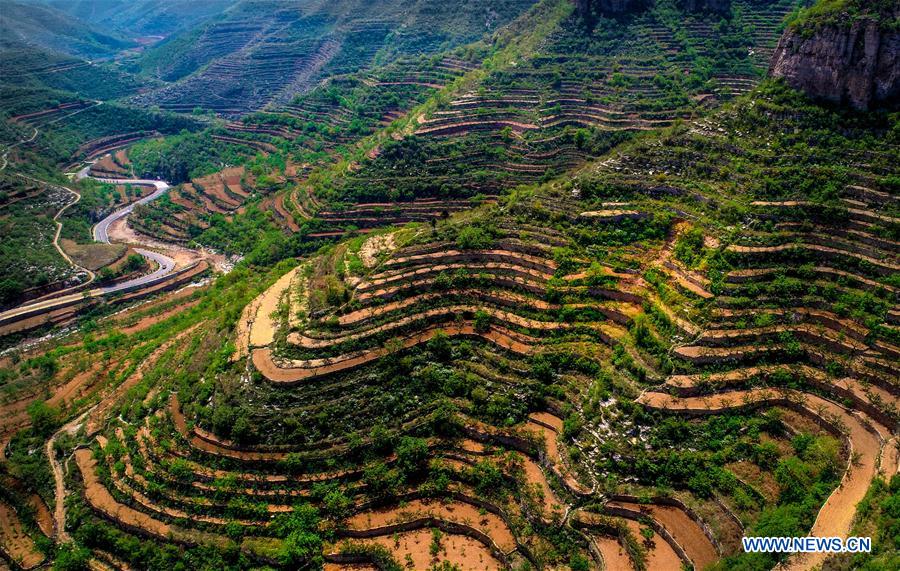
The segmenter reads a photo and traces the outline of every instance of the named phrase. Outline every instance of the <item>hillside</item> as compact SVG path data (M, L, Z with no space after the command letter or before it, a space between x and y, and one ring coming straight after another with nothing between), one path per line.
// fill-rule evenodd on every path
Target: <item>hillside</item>
M893 569L900 556L900 376L900 115L893 95L859 105L849 98L824 98L817 88L776 70L822 70L818 54L856 51L820 30L874 25L878 34L894 31L856 1L823 1L808 9L791 0L553 0L454 4L417 2L263 2L240 2L136 57L160 72L130 73L117 64L86 65L83 72L124 78L120 92L89 101L83 87L56 85L32 68L29 83L0 85L4 154L0 177L0 304L31 300L0 313L0 560L17 569L206 569L670 571ZM872 538L867 552L747 553L742 537ZM828 86L840 88L855 71L834 64ZM872 77L893 77L900 63L887 57ZM796 39L816 41L822 50L790 50ZM258 59L275 62L258 76L247 71ZM213 83L224 68L233 70L226 86ZM323 53L315 65L295 54Z
M3 6L3 17L0 21L0 50L13 49L25 46L31 46L89 59L109 56L118 51L133 44L128 39L106 32L100 27L95 27L71 17L64 13L52 8L31 3L6 1Z
M168 36L181 30L191 28L219 14L236 0L194 0L190 2L179 0L106 0L99 2L92 0L39 0L47 5L69 14L84 22L88 22L97 27L114 30L120 34L129 37Z
M188 112L196 108L231 117L259 109L268 104L287 103L329 75L352 72L369 66L376 60L384 62L405 54L434 53L475 39L494 30L523 11L534 0L505 0L486 8L473 1L470 6L454 6L433 0L324 3L299 4L277 0L240 2L208 24L171 37L142 56L139 65L145 74L176 83L134 99L134 104L157 105L164 109Z

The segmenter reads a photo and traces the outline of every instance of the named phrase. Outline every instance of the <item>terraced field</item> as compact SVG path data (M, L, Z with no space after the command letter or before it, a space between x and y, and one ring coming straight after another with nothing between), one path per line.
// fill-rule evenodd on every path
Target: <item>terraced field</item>
M637 132L662 128L692 116L718 101L746 91L758 82L769 60L757 60L749 53L774 47L780 22L795 4L788 2L739 4L730 20L700 13L682 12L665 2L646 12L623 16L617 24L585 36L579 18L562 18L532 54L495 64L474 81L416 117L410 127L415 137L388 146L338 183L337 195L362 202L400 196L407 199L453 195L495 194L520 184L534 183L573 168Z
M376 2L358 5L356 10L316 5L300 8L288 2L267 0L263 2L239 2L224 14L207 25L184 34L144 55L141 64L146 71L173 83L152 92L136 96L132 102L142 105L155 105L171 111L186 112L201 109L232 118L269 106L289 105L295 96L305 93L327 76L351 73L370 67L378 55L383 61L407 54L430 54L460 42L472 41L518 14L534 1L528 0L505 2L491 8L486 21L475 15L484 10L475 5L448 15L436 2L414 2L402 9L390 2ZM457 27L452 35L442 32L448 21Z

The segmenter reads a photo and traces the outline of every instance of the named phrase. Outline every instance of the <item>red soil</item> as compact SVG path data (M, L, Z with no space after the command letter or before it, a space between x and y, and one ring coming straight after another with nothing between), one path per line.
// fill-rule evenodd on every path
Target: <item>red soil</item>
M93 458L91 450L87 449L77 449L75 453L75 459L84 481L85 491L85 498L91 507L108 518L121 524L127 528L137 528L151 535L164 539L168 539L173 530L172 526L153 518L128 506L118 503L98 478L96 472L96 462Z
M491 554L490 550L478 541L467 536L449 534L442 532L441 549L437 557L432 557L430 550L432 542L432 531L425 529L367 539L354 540L354 543L373 544L380 545L390 550L396 559L404 566L408 554L411 559L413 569L428 569L432 564L447 560L456 565L463 571L491 571L507 568Z
M469 526L486 534L506 553L516 549L515 539L507 524L498 516L489 512L482 514L480 508L463 502L455 501L425 500L417 499L400 505L359 513L346 520L347 528L354 530L366 530L384 527L393 524L402 523L425 517L430 517Z
M0 548L13 560L19 563L22 568L29 569L37 566L44 560L44 556L36 547L31 537L26 534L17 514L13 508L4 502L0 501Z
M603 558L603 562L605 571L633 571L634 567L630 557L627 552L621 544L616 538L594 534L591 538Z
M617 501L608 503L647 514L661 524L684 550L697 569L702 569L718 560L719 556L717 550L705 533L691 517L678 507L652 504L647 505L630 502Z
M654 531L649 546L645 541L644 546L648 547L646 561L647 569L655 571L672 570L677 570L682 568L682 560L667 541ZM626 519L625 522L632 534L640 541L644 541L641 533L642 525L637 521Z

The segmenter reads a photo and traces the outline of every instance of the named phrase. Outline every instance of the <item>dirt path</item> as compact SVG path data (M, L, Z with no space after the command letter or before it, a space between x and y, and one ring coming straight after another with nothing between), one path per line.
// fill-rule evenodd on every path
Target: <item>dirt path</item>
M61 208L53 218L54 222L57 226L53 241L53 245L64 259L72 266L87 273L89 278L86 284L79 284L79 287L93 282L95 278L95 274L90 270L75 263L59 244L59 238L64 224L58 220L67 209L76 204L81 200L81 195L75 191L67 187L59 187L69 192L75 196L75 199Z
M16 147L24 143L28 143L34 141L38 134L38 129L35 127L31 127L35 130L31 137L27 139L23 139L16 143L7 147L2 156L3 163L0 167L0 171L4 170L8 164L8 155L11 150Z
M55 453L55 444L58 437L62 434L74 435L87 416L94 408L93 406L75 419L67 423L48 440L44 449L50 462L55 484L55 497L54 518L57 531L57 543L67 543L73 540L67 532L65 528L66 515L65 502L66 491L64 470Z

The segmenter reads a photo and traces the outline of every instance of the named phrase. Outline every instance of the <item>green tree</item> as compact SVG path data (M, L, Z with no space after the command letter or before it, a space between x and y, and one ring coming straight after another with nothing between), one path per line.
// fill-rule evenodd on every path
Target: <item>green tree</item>
M53 433L60 425L59 411L55 408L43 401L34 401L26 408L34 431L39 435L45 437Z
M483 229L475 226L467 226L458 232L456 243L459 248L464 250L479 249L484 249L488 248L492 245L493 241L492 237Z
M409 475L419 473L427 467L429 451L428 445L425 439L407 436L403 436L396 450L398 467L404 474Z
M272 523L272 529L278 536L283 538L283 542L278 554L279 561L282 565L294 568L308 565L317 566L322 565L322 539L319 533L320 516L316 508L307 504L297 504L290 514L279 515Z
M88 564L90 557L90 550L70 543L61 545L57 550L53 566L54 571L85 571L89 569Z
M490 330L491 320L491 315L487 312L483 310L477 310L474 315L474 325L475 331L481 333L485 333Z

